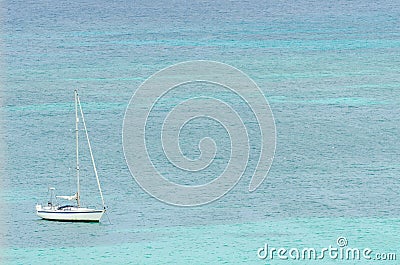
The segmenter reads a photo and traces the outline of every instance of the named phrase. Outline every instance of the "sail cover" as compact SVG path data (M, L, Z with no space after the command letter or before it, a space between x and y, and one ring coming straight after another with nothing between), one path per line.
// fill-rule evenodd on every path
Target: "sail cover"
M77 198L77 192L75 195L71 196L56 196L56 198L64 199L67 200L71 200L69 201L73 200L76 200Z

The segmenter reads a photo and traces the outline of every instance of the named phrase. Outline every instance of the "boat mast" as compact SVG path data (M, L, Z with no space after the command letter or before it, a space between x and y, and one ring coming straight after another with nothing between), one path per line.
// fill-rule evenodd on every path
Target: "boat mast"
M78 142L79 138L79 130L78 125L79 121L78 114L78 93L76 89L75 90L75 105L76 123L76 130L75 128L76 136L76 166L77 184L77 195L76 193L77 206L80 207L80 183L79 164L79 146Z
M99 179L95 163L94 157L92 151L88 133L87 130L83 112L79 97L76 94L77 102L79 105L79 107L85 132L88 145L92 163L93 167L93 168L97 182L99 191L101 197L103 208L104 209L106 209L104 200L103 196Z

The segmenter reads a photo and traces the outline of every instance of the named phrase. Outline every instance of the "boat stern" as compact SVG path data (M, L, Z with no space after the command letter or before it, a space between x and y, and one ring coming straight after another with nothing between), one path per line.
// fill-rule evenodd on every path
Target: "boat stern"
M35 211L40 211L42 208L43 207L39 204L37 204L35 208L37 210Z

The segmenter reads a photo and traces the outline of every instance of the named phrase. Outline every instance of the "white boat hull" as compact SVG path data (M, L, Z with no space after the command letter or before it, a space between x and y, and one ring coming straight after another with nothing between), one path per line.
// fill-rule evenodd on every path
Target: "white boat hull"
M93 222L99 222L101 218L105 211L106 210L99 210L87 208L79 207L75 206L62 208L58 207L46 207L48 206L43 207L40 205L36 205L36 211L37 215L42 218L47 220L62 221L70 221Z

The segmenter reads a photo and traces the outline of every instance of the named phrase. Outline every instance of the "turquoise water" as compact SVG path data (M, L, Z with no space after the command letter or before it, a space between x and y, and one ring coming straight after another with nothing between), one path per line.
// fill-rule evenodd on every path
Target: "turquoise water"
M400 260L399 198L400 148L399 138L400 110L400 5L393 1L205 1L193 3L182 1L40 1L1 1L1 111L2 121L1 244L1 264L101 264L105 263L126 264L324 264L336 263L396 264L396 261L346 261L327 258L311 261L258 259L257 250L267 244L276 248L322 248L336 245L337 237L345 236L349 247L370 248L375 253L395 253ZM142 190L130 175L124 159L121 136L124 112L133 93L144 80L157 71L178 62L198 59L224 62L242 70L258 84L269 101L277 126L277 147L274 162L266 180L254 193L248 193L247 189L259 150L254 142L248 169L236 187L218 201L200 207L184 208L167 205L153 198ZM100 224L72 223L58 223L41 220L35 215L34 204L46 201L47 187L51 185L68 194L74 190L74 143L73 88L79 89L111 223L105 217ZM206 133L204 125L192 124L184 134L187 138L183 144L189 156L197 156L199 151L191 148L190 143ZM98 205L91 188L95 183L88 179L84 186L88 204ZM223 94L224 98L246 114L246 110L236 97ZM171 166L161 157L157 167L168 172ZM165 100L163 104L175 104L176 96ZM217 137L223 135L216 126L212 136ZM89 165L89 160L83 156L82 165ZM205 172L205 179L212 178L212 172ZM191 180L191 175L182 175L183 180ZM252 118L248 115L251 129Z

